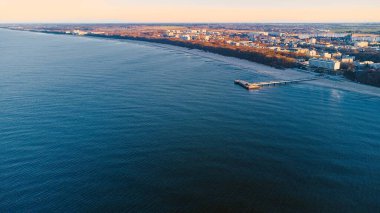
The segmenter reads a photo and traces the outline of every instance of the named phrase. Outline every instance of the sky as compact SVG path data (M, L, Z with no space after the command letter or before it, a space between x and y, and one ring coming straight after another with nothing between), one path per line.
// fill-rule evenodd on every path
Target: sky
M4 23L27 22L52 23L61 22L147 22L152 23L175 22L179 23L188 22L380 22L380 0L289 0L44 0L43 0L0 0L0 22Z

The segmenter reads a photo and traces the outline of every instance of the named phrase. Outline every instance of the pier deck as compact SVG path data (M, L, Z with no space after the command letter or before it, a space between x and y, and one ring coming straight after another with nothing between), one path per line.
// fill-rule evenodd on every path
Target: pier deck
M313 77L313 78L300 79L292 80L282 80L278 81L260 82L250 83L246 81L242 80L235 80L235 84L237 84L248 90L260 89L261 87L268 86L285 85L287 84L298 83L307 81L311 81L321 79L317 77Z

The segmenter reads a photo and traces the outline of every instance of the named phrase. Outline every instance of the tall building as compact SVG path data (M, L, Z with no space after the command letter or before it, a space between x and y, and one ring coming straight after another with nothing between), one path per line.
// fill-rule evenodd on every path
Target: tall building
M310 67L314 67L321 68L329 70L339 70L340 68L341 63L338 61L327 59L310 59L309 61L309 65Z

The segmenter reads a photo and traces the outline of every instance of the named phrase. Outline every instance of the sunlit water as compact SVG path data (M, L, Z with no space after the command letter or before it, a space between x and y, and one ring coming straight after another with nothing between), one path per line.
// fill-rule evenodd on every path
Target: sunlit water
M159 47L146 43L75 37L0 30L0 212L35 211L39 212L64 211L103 211L108 210L134 212L218 212L223 211L240 212L245 211L268 212L380 212L380 98L304 84L272 88L249 92L232 83L236 78L257 81L269 79L253 72L198 56Z

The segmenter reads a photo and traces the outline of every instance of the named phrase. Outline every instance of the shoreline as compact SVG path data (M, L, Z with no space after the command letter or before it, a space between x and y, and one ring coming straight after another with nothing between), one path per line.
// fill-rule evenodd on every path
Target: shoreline
M265 65L238 58L225 56L196 49L190 49L182 47L172 45L155 43L153 42L137 41L139 43L143 42L147 45L149 45L172 50L190 54L210 59L221 62L257 73L264 75L268 77L273 77L273 80L290 80L314 77L318 75L318 73L307 71L300 71L296 69L278 69ZM380 88L355 82L350 81L342 76L327 76L327 78L322 78L317 80L305 82L301 84L307 84L315 86L328 87L326 88L334 89L351 92L359 93L373 96L380 97ZM127 40L129 41L133 41L135 40Z
M314 77L319 74L309 71L300 71L295 68L279 69L266 65L244 59L236 58L238 57L227 56L198 49L192 49L180 46L169 44L165 44L152 41L146 41L123 38L104 37L96 36L75 36L77 37L107 40L112 41L123 41L140 43L146 45L172 50L202 57L221 62L257 73L261 74L267 77L272 77L272 80L290 80ZM341 76L331 76L327 75L327 78L322 78L314 81L304 82L302 83L305 84L324 87L328 88L357 93L373 96L380 97L380 88L351 81ZM67 34L60 33L40 32L21 30L13 30L16 31L47 34L56 35L62 35L66 36ZM8 30L12 30L14 29L1 28Z

